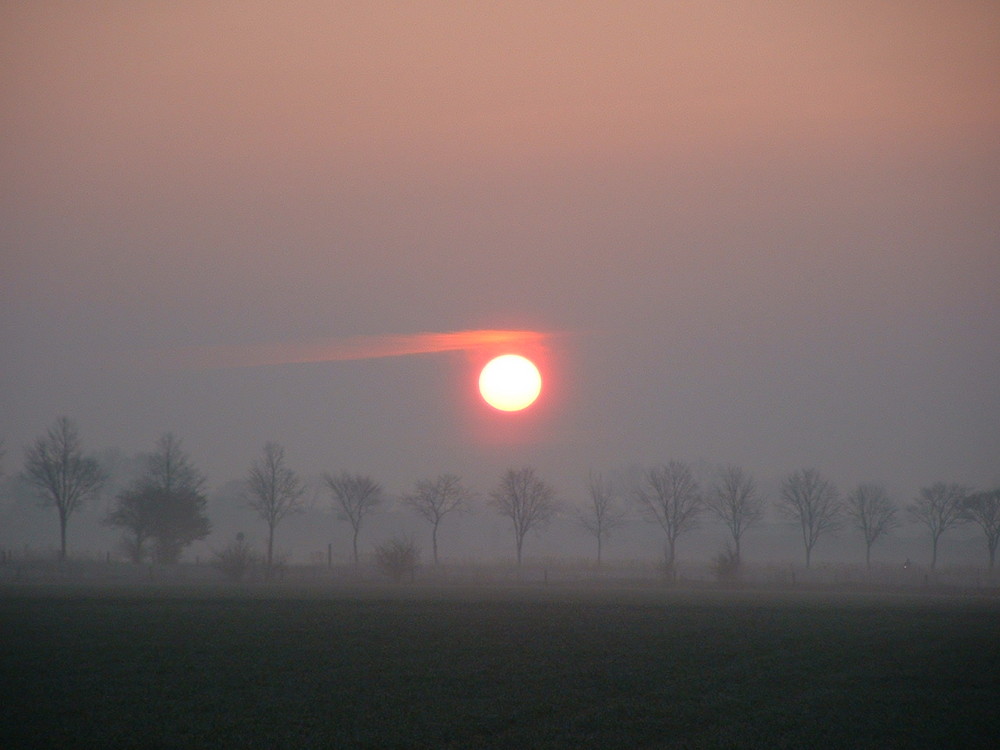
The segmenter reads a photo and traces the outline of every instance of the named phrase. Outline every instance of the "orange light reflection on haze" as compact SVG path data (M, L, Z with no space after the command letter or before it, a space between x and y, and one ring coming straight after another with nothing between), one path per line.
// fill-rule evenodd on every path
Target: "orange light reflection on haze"
M146 351L137 358L141 364L150 367L174 369L211 369L266 366L300 363L346 361L465 350L489 360L500 349L537 352L542 342L551 335L539 331L482 329L447 332L426 332L413 334L361 336L254 345L169 348Z

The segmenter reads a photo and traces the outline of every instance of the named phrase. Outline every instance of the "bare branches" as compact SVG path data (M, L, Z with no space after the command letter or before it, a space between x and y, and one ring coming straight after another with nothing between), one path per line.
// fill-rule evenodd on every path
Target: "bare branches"
M758 490L756 483L752 475L739 466L729 465L719 469L716 480L706 498L706 505L726 526L732 537L734 544L732 555L732 564L739 569L741 554L741 540L744 532L763 517L764 499Z
M476 493L463 486L459 477L453 474L443 474L432 480L422 480L417 482L414 493L402 496L402 502L412 508L432 525L433 564L438 565L438 550L437 535L438 527L445 516L453 512L465 510Z
M324 478L331 492L332 504L337 511L342 514L342 518L350 522L353 530L353 557L355 566L359 565L358 536L363 519L372 512L382 499L383 487L368 476L343 471L336 475L325 474Z
M651 469L646 472L636 494L636 498L648 520L659 524L667 536L666 564L669 570L673 569L677 539L684 533L695 528L703 503L698 484L689 465L679 461L672 461L665 465Z
M66 560L66 530L69 517L81 507L87 499L96 494L105 480L105 475L95 458L83 456L77 426L66 417L60 417L44 436L37 439L34 444L26 449L22 476L38 493L44 505L56 507L59 516L60 526L60 560Z
M963 512L966 517L980 526L985 534L989 560L989 569L994 570L997 547L1000 540L1000 487L991 491L977 493L966 499Z
M805 549L806 567L810 567L812 550L821 535L838 527L841 508L839 492L831 482L823 477L817 469L807 469L793 472L782 482L781 497L777 505L779 512L800 525Z
M922 488L919 495L907 509L910 517L926 526L931 534L932 544L932 553L931 570L936 567L939 538L949 529L965 520L962 513L965 501L969 493L968 487L956 484L936 483L929 487Z
M166 432L158 439L155 451L147 457L145 480L149 485L161 489L168 494L179 488L189 491L200 493L205 485L205 478L191 463L181 448L181 441L170 432Z
M302 496L306 490L296 473L286 466L284 449L279 443L267 442L264 447L263 456L252 464L246 483L247 487L247 505L258 513L259 517L268 524L268 541L266 557L266 570L269 575L273 562L273 548L275 529L283 518L303 511Z
M554 490L547 484L535 476L535 469L528 467L517 470L510 469L504 474L495 490L490 493L489 504L499 513L511 519L514 530L518 565L521 565L523 540L527 533L533 528L548 521L557 511Z
M870 559L871 547L876 541L900 525L895 504L891 501L884 486L873 483L860 485L847 496L845 504L845 511L852 520L855 527L862 532L866 545L866 566L870 571L871 565Z
M601 566L603 541L609 538L612 531L622 525L627 514L627 510L619 504L620 498L615 491L611 482L604 480L601 474L591 471L588 476L587 487L589 502L578 515L578 522L597 539L597 564Z

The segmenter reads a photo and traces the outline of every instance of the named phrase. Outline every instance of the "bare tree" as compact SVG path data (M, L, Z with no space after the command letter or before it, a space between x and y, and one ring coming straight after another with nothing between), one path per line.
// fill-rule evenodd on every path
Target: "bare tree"
M841 508L839 492L831 482L822 476L818 470L813 468L794 472L783 481L777 508L782 515L800 525L805 549L806 568L810 568L812 550L821 535L838 527Z
M997 547L1000 540L1000 488L974 494L966 499L964 510L966 517L980 526L985 534L989 560L989 570L994 570Z
M860 485L846 496L845 510L856 528L862 532L866 545L866 566L869 572L871 568L870 555L873 544L900 524L897 518L897 509L883 485L874 483L865 483Z
M475 493L463 486L459 476L452 474L442 474L434 479L421 480L416 483L414 492L403 496L402 501L412 508L432 525L432 544L434 565L439 564L437 534L439 525L445 516L456 511L461 511L467 508Z
M644 474L636 493L636 498L647 519L660 525L667 537L665 560L668 572L673 577L677 541L680 536L696 527L698 517L702 509L703 501L698 484L689 465L679 461L672 461L667 464L647 470Z
M351 474L345 470L336 475L325 474L324 478L331 492L333 506L343 520L349 521L353 530L353 557L355 566L359 565L358 540L359 532L364 518L372 512L382 499L383 487L368 476Z
M761 520L764 510L764 498L760 493L752 475L739 466L729 465L719 469L714 483L706 499L706 505L726 526L733 540L732 558L730 564L738 570L741 563L741 539L746 530Z
M44 505L56 507L60 524L60 560L65 561L67 548L66 535L69 517L83 506L86 500L97 493L105 479L105 475L96 459L84 456L76 425L66 417L60 417L44 436L37 439L34 444L25 449L23 479L35 488Z
M286 466L284 448L276 442L267 442L264 447L262 457L253 462L246 481L247 493L246 505L256 511L268 527L265 575L271 575L273 564L273 553L275 530L281 520L288 516L305 510L302 501L305 488L296 473Z
M908 508L910 517L926 526L931 534L932 546L931 570L935 569L936 565L939 539L949 529L965 520L963 513L964 505L969 492L967 487L956 484L936 483L929 487L921 488L919 495Z
M124 529L123 545L134 562L141 562L148 554L144 544L149 540L154 543L153 555L157 562L171 564L178 561L184 547L207 536L212 528L206 513L207 499L203 491L205 479L182 450L180 441L171 433L165 433L158 439L156 450L144 458L144 468L139 477L116 497L116 503L105 519L106 523Z
M602 565L602 551L603 541L609 538L612 531L623 525L628 510L619 504L620 496L614 491L612 482L605 480L600 473L589 472L587 486L589 502L578 516L580 524L597 539L597 566Z
M496 489L490 493L489 504L499 513L512 521L515 536L517 563L520 567L522 560L522 550L524 538L531 529L548 521L557 511L554 489L536 476L534 468L526 467L519 470L509 469L502 477Z

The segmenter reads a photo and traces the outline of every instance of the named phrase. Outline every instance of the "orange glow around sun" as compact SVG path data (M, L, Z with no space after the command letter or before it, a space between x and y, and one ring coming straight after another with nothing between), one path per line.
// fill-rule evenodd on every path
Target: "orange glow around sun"
M502 411L519 411L531 405L537 398L541 390L542 380L538 369L528 358L514 354L505 354L490 360L482 370L479 379L479 387L481 395L490 406Z

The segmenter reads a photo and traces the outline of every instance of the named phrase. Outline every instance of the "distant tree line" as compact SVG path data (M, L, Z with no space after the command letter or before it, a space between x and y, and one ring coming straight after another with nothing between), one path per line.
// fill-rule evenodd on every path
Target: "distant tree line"
M595 538L597 564L601 565L605 543L633 510L663 531L665 569L673 577L679 542L708 514L726 529L730 541L718 560L730 574L739 574L744 534L763 519L767 502L752 474L736 464L718 467L703 487L690 464L675 460L642 470L637 477L617 482L591 471L586 480L586 501L575 509L576 521ZM793 471L782 480L779 495L771 501L777 512L800 530L807 569L819 538L846 525L862 535L867 567L871 568L871 548L902 524L901 514L926 528L931 542L931 570L936 567L941 536L963 522L977 525L984 533L990 570L994 570L1000 531L1000 488L977 492L964 485L936 483L924 488L902 509L880 483L863 483L844 494L816 468ZM153 451L142 456L139 476L115 494L103 522L121 531L121 548L132 562L176 563L187 546L208 536L212 527L206 513L205 479L170 432L160 436ZM96 458L84 454L77 426L67 417L59 417L48 431L25 449L19 478L32 488L43 505L57 510L60 538L59 559L66 560L68 520L103 488L109 477ZM267 527L267 549L261 561L267 577L280 562L275 552L276 533L282 520L304 510L305 484L287 464L283 446L267 441L259 458L253 460L242 484L242 501ZM487 496L486 505L510 522L518 566L522 564L524 542L529 533L542 527L562 509L554 489L530 467L507 469ZM439 563L439 528L448 516L468 509L477 495L458 475L448 473L419 481L399 499L430 525L434 565ZM359 538L365 519L386 499L382 485L369 476L343 471L323 475L332 509L352 527L352 560L359 565ZM395 578L416 566L420 552L413 541L396 539L376 549L376 560ZM257 558L241 536L218 560L219 567L243 574ZM5 450L0 440L0 474Z

